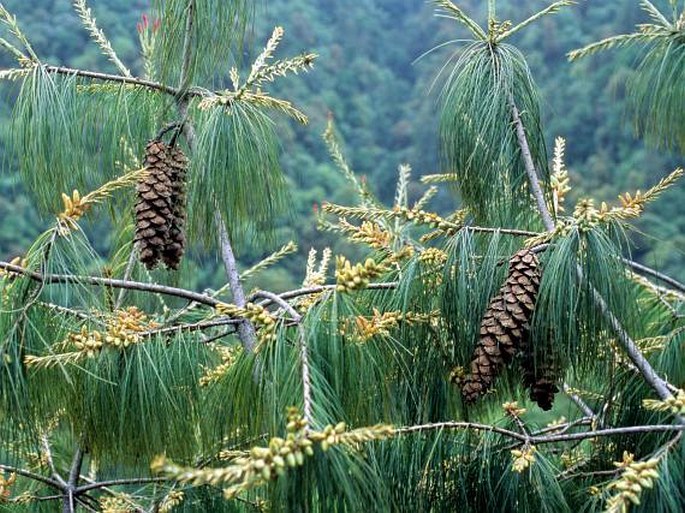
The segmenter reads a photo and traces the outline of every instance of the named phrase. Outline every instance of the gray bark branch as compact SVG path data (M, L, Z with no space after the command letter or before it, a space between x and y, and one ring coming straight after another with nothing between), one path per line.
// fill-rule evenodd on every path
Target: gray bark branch
M635 366L640 372L645 380L662 400L673 397L669 389L671 385L661 378L641 352L637 345L628 334L616 316L610 310L606 302L599 292L591 284L593 297L595 304L618 338L624 350ZM548 231L553 231L555 227L552 217L546 203L534 165L524 128L519 115L518 110L512 99L512 115L520 148L532 191L545 226ZM583 281L583 270L578 266L577 270L578 280ZM677 416L677 421L681 424L685 423L685 417Z

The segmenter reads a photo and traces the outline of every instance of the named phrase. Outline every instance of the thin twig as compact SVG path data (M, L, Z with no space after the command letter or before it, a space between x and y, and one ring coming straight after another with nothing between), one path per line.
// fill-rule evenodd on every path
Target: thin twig
M145 88L155 90L175 96L178 96L178 90L172 87L154 81L132 77L127 77L120 75L78 69L61 66L46 65L42 68L48 73L82 77L111 82L134 85L138 85ZM192 96L204 96L200 92L193 89L185 93Z
M62 486L66 488L68 485L57 471L54 463L47 433L43 432L40 437L41 446L48 464L48 468L50 469L52 478L56 481Z
M130 278L137 258L135 243L131 249L131 252L124 273L123 280L128 281ZM122 305L126 289L122 288L119 293L116 301L114 307L115 310L118 310Z
M641 274L645 274L653 277L669 285L680 292L685 294L685 284L683 284L671 277L646 266L625 258L621 258L623 263Z
M532 231L508 228L494 228L490 227L470 226L464 226L460 229L477 233L496 233L516 236L527 237L535 237L540 235L540 233ZM459 225L455 224L454 226L456 227Z
M580 477L592 477L609 476L613 476L621 472L622 469L618 468L614 468L616 469L608 470L595 471L572 473L567 473L563 472L559 474L556 478L562 481Z
M74 491L74 495L79 495L91 490L114 486L129 485L137 485L167 482L171 481L167 478L163 477L151 477L149 478L132 478L116 479L91 483L77 487Z
M588 417L592 419L596 419L597 415L581 397L576 394L572 393L570 387L565 381L562 386L562 390L581 411Z
M533 436L537 436L552 432L559 434L567 432L568 430L572 428L591 424L593 419L590 417L584 417L574 421L556 425L551 425L533 432L530 434Z
M298 336L300 340L300 355L302 372L303 390L303 410L304 418L308 426L313 426L312 397L312 392L310 368L307 341L307 336L301 323L298 327Z
M240 323L243 319L223 318L213 320L211 321L200 321L195 323L183 324L141 332L140 336L147 337L172 333L197 331L230 325L235 325Z
M279 294L279 297L284 300L290 299L301 296L317 294L319 293L336 289L336 285L322 285L318 286L306 287L289 291ZM365 290L381 290L396 289L400 282L380 282L378 283L372 283L365 287ZM249 297L253 299L253 296Z
M518 415L516 415L512 414L511 416L522 434L526 437L527 443L529 443L530 438L530 434L524 423Z
M574 421L552 426L548 426L529 434L533 437L538 436L548 433L562 434L567 432L572 428L590 425L591 427L593 420L587 417L583 417ZM510 450L515 448L520 445L517 441L510 446L506 447L505 450ZM529 436L529 445L531 439Z
M301 315L286 301L280 296L274 293L262 290L260 290L253 293L251 297L255 297L256 298L261 297L269 300L269 301L278 305L290 315L293 320L297 323L301 322Z
M23 469L8 465L0 464L0 470L5 472L14 473L20 476L37 481L50 486L64 492L65 487L54 479L43 476Z
M127 496L125 500L129 505L135 509L135 513L147 513L146 510L139 505L129 497ZM121 494L110 488L106 486L102 486L99 490L111 496L117 497L121 497ZM96 481L84 475L80 475L80 479L89 484L95 484ZM77 499L81 499L84 497L91 497L85 493L77 493L76 495Z
M525 442L528 440L528 437L520 433L510 430L491 425L466 422L450 421L447 422L409 426L395 429L394 433L399 435L446 430L468 429L472 430L491 432L499 434Z
M208 296L184 289L148 283L90 276L83 276L63 274L44 274L29 270L23 267L0 261L0 268L4 269L8 271L18 273L45 285L49 284L68 283L82 283L97 286L101 286L115 288L122 288L155 293L182 298L200 303L213 308L222 302Z
M98 323L104 324L87 313L51 303L41 302L37 302L36 305L41 306L65 314L80 318L81 319L90 321L94 321Z
M524 434L490 425L465 422L453 421L404 427L395 429L394 433L399 435L434 431L468 429L491 432L518 440L523 443L542 444L581 440L618 435L624 435L659 432L680 432L685 431L685 425L676 424L672 425L649 425L631 426L576 433L566 433L551 435L528 436Z
M208 338L203 335L201 338L202 343L206 345L237 332L237 328L232 328L234 329L229 329Z

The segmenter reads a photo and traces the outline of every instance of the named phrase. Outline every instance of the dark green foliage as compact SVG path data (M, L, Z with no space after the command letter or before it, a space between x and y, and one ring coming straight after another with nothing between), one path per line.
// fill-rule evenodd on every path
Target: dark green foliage
M179 458L189 457L197 452L196 427L203 414L195 408L199 399L198 383L200 366L207 361L205 348L193 340L178 336L170 340L160 337L132 347L125 351L104 351L95 359L70 372L73 377L76 394L64 407L77 429L93 436L84 440L85 447L96 457L108 461L113 459L146 467L154 456L163 452L177 454Z
M206 81L212 82L220 76L226 77L231 56L235 54L240 55L244 32L250 26L255 3L248 0L194 0L191 7L194 18L191 28L189 43L193 49L189 62L183 63L179 57L184 54L184 46L186 42L186 22L189 9L186 0L152 0L154 15L161 20L159 44L161 49L158 55L158 68L162 82L178 85L185 90L189 85ZM186 69L185 84L178 84L182 68ZM219 71L213 63L223 62L228 65Z
M685 28L680 36L653 44L641 59L635 73L628 82L628 90L630 94L629 104L633 111L634 121L638 133L646 136L648 142L658 147L677 148L685 154L685 127L683 126L681 113L685 110L685 91L682 86L685 81Z
M169 98L134 87L95 83L74 77L65 77L48 73L38 66L24 81L16 103L11 135L13 150L18 158L25 182L41 207L54 213L61 206L59 193L76 189L88 191L122 173L121 162L128 162L129 152L137 156L142 155L143 143L159 129L159 115L170 107Z
M474 42L452 56L446 67L447 79L441 98L441 114L440 137L448 168L458 176L458 186L464 200L479 223L500 225L509 223L513 212L520 212L528 206L526 199L527 180L513 123L513 107L517 108L527 132L534 163L544 179L547 174L547 153L542 132L538 94L525 59L518 49L507 44L492 44L484 42Z
M633 329L640 316L636 298L626 291L627 279L624 269L619 263L621 254L615 238L610 237L604 228L598 227L586 232L573 229L566 235L559 238L541 255L544 271L532 329L532 343L536 353L552 351L562 359L563 367L580 376L588 370L609 364L605 356L608 342L615 340L615 334L609 331L606 321L595 300L596 293L606 299L608 309L613 312L625 312L625 316L621 318L628 333L633 333Z
M216 242L215 226L217 209L223 219L230 228L232 237L240 242L247 234L259 238L267 237L277 219L282 216L286 205L285 181L280 169L278 157L279 152L274 123L266 114L249 104L238 102L229 109L213 108L198 119L198 138L194 156L191 161L189 192L189 217L190 229L209 243Z

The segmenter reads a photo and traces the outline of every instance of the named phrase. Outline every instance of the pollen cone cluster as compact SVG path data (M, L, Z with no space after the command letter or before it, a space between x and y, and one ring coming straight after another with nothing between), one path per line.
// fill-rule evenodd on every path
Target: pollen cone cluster
M527 339L540 283L541 273L537 256L531 250L521 250L510 259L508 276L504 284L492 299L481 322L480 335L470 366L470 373L463 379L462 394L466 402L474 402L488 390L503 367L511 362Z
M188 162L179 148L171 148L162 141L152 139L146 147L144 164L148 172L137 186L138 199L135 207L136 219L135 242L138 246L140 261L149 269L154 269L162 259L169 268L178 268L185 244L184 226L185 222L185 172Z

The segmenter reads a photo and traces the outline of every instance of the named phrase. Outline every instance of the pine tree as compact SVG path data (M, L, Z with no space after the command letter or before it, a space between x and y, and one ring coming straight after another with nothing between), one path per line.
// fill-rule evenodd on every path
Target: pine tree
M243 280L294 252L292 243L241 273L233 248L263 240L287 203L272 115L281 113L303 124L308 118L290 102L266 92L272 80L313 67L314 53L279 59L274 56L284 32L277 26L246 75L236 66L223 70L227 55L238 55L252 14L249 0L170 0L153 2L153 13L138 24L143 63L140 73L121 62L84 0L73 1L77 14L114 68L111 72L71 69L42 61L16 20L0 3L4 35L0 43L18 62L0 77L21 82L10 136L26 183L43 209L57 216L21 259L0 263L0 506L12 511L196 512L205 511L611 511L677 512L685 505L685 372L682 341L685 285L628 259L630 223L684 174L679 168L644 192L624 193L616 206L581 197L568 213L563 209L571 186L564 164L564 141L558 140L549 166L537 89L524 55L508 40L529 25L574 3L560 0L518 24L497 19L495 0L489 0L485 28L451 0L435 0L439 15L464 26L471 38L446 62L439 134L448 173L424 176L425 193L410 204L411 167L400 164L394 205L385 206L347 164L331 118L324 137L334 162L356 193L357 205L323 204L319 226L369 250L366 261L355 263L337 254L333 274L330 249L310 250L301 288L280 293L243 290ZM661 59L662 67L641 65L636 73L668 95L665 104L648 88L634 89L638 113L656 113L637 128L663 144L681 143L683 111L675 96L685 64L685 8L670 0L672 14L664 14L650 2L641 2L654 24L641 26L639 34L610 39L570 55L575 57L627 42L655 46L645 59ZM188 244L220 253L228 283L215 291L195 292L186 283L194 264L184 253ZM112 258L98 256L81 224L84 217L104 214L103 202L112 214ZM441 184L456 181L461 207L444 216L427 209ZM668 138L655 115L664 114Z

